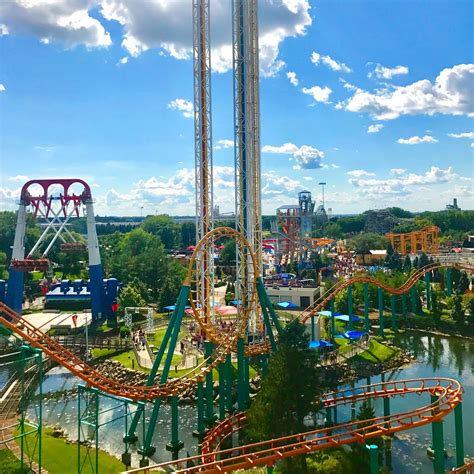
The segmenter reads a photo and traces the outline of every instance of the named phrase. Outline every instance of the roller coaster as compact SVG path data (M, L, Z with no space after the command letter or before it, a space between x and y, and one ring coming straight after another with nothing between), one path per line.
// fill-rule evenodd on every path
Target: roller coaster
M245 412L239 409L239 413L223 420L205 435L201 455L186 459L187 463L198 462L200 467L186 469L178 472L195 472L202 470L213 472L227 472L244 467L263 465L273 465L278 459L365 440L438 421L457 407L461 402L462 388L458 382L446 379L425 379L377 384L325 395L323 402L327 408L366 399L428 393L437 398L432 403L414 411L371 420L360 427L356 422L331 427L260 443L222 450L221 443L245 425ZM256 271L249 298L241 307L233 331L221 333L211 318L202 318L199 305L195 301L191 292L201 248L208 243L224 236L233 238L254 260L250 245L242 234L231 228L216 228L208 233L198 244L192 256L175 312L184 313L185 304L189 299L193 317L213 344L212 350L203 361L182 377L169 380L162 378L161 383L155 384L152 376L148 386L125 385L105 376L4 304L0 303L0 323L6 330L19 336L33 347L37 348L84 381L87 385L107 394L135 401L155 401L177 396L193 386L201 384L213 370L224 364L229 354L239 352L239 342L243 339L252 310L265 313L265 299L261 289L263 283L260 275ZM302 322L317 316L339 293L357 283L371 284L392 295L405 295L424 276L439 268L455 268L471 272L474 268L471 259L458 256L437 256L434 262L416 271L399 288L393 288L366 274L359 274L336 283L297 317ZM268 339L241 347L246 356L259 356L271 353L274 347L272 343L279 332L278 319L273 320L274 326L269 326L270 317L266 325ZM158 466L179 468L184 460L176 460ZM170 333L175 320L168 329Z

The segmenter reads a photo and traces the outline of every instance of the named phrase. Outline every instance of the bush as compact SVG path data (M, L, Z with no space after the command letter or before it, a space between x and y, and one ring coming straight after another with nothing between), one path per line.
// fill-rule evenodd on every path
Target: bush
M125 338L126 336L130 336L131 333L130 328L129 328L126 326L121 326L120 329L120 338Z

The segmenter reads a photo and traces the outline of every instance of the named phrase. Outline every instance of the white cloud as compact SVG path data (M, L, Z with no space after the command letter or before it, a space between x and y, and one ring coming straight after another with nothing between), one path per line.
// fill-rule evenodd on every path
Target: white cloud
M343 103L345 109L351 112L366 113L379 120L391 120L403 115L415 115L419 114L426 115L442 114L474 116L474 95L472 91L474 87L474 64L460 64L451 68L447 68L440 72L433 83L428 80L421 80L406 86L391 87L377 90L373 93L359 89L355 92L353 96Z
M359 178L365 176L369 177L370 176L375 176L375 173L364 171L366 170L359 169L357 170L348 171L347 174L348 175L352 177Z
M287 73L286 75L292 85L296 86L295 87L299 85L299 81L295 72L290 72L292 71L288 72Z
M8 181L14 182L18 182L25 183L31 179L27 176L23 175L17 175L15 176L8 177Z
M193 116L193 106L192 102L185 100L186 99L177 98L168 103L168 108L173 110L177 110L183 113L183 116L187 118L192 118Z
M403 168L393 168L390 170L391 174L398 176L405 174L407 170Z
M0 2L0 16L2 20L2 35L7 34L36 37L44 43L57 42L63 43L67 48L79 45L84 45L89 48L110 46L112 42L110 35L99 20L89 15L91 9L98 6L98 0L64 0L60 1L42 0L9 0Z
M313 177L308 176L304 176L303 179L307 181L312 181L313 179Z
M129 62L129 58L128 56L124 56L126 57L122 57L118 62L118 65L124 65L128 63Z
M124 28L124 37L121 45L134 57L150 49L155 48L177 59L189 59L192 55L192 10L190 0L158 0L147 3L146 14L143 8L143 3L138 1L112 0L102 0L101 11L105 19L118 21ZM274 76L286 64L278 57L280 45L286 38L305 35L306 27L312 24L308 0L264 0L259 2L259 35L260 65L263 75ZM211 30L212 42L211 63L214 70L218 72L225 72L232 68L231 26L231 6L229 0L214 0L211 6Z
M323 152L309 145L303 145L300 147L290 142L291 143L286 143L281 146L266 145L262 148L262 152L267 153L281 154L292 155L296 162L293 168L296 169L317 169L322 167L321 160L324 156Z
M2 92L6 91L6 89L4 85L0 83L0 92Z
M431 136L427 135L426 135L422 137L417 136L413 136L406 139L400 138L396 141L400 144L409 145L416 145L422 143L437 143L438 141L437 139Z
M382 124L373 124L368 127L367 133L377 133L385 126Z
M448 133L448 136L454 138L463 138L474 139L474 132L464 132L462 133Z
M301 183L298 181L290 178L286 176L281 176L273 171L269 171L271 172L261 174L263 179L264 179L265 183L262 189L262 196L264 197L272 195L289 194L287 193L294 194L297 189L301 188Z
M474 143L470 143L472 144L470 146L474 148Z
M334 71L339 72L348 73L352 72L351 68L344 64L345 63L340 63L335 60L328 55L322 57L318 52L313 51L310 58L313 64L317 65L321 62L322 63Z
M379 64L377 64L373 72L369 72L368 77L370 78L375 75L378 79L386 79L390 80L396 75L405 75L409 73L408 67L400 65L396 66L392 68L385 67Z
M230 148L234 147L234 140L226 139L220 139L214 147L215 150Z
M330 88L326 86L322 88L318 86L314 86L310 88L303 88L302 91L305 94L309 95L317 102L325 103L329 103L329 97L332 92Z

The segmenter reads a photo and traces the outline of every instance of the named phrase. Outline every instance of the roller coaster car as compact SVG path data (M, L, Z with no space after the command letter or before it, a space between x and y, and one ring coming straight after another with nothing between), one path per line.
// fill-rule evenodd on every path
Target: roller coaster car
M49 260L46 258L40 258L37 259L12 260L11 265L15 270L23 272L39 271L43 272L48 271L50 264Z
M60 248L62 252L69 253L75 253L83 251L85 251L87 247L84 243L78 242L68 242L70 243L65 243L61 244Z

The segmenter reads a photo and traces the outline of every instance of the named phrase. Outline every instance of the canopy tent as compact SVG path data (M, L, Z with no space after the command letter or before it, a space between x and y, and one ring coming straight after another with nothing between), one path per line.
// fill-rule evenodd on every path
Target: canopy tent
M288 309L295 309L299 307L295 304L291 302L280 302L276 304L281 308Z
M169 312L174 311L176 309L176 305L171 305L163 307L163 310L165 310ZM190 309L190 306L185 306L185 309Z
M336 317L334 318L345 322L349 322L350 318L349 320L350 317L353 322L361 321L362 319L356 316L342 315L334 316Z
M333 347L333 344L325 340L316 340L314 341L310 341L309 344L309 348L312 349L327 347Z
M231 306L224 305L220 306L215 307L215 310L218 314L222 316L225 315L236 315L238 311L236 307L235 306Z
M347 331L342 335L348 339L353 340L359 339L365 335L367 334L365 332L353 331Z
M326 311L322 311L318 312L318 315L325 317L331 317L331 311L330 311L324 310Z

